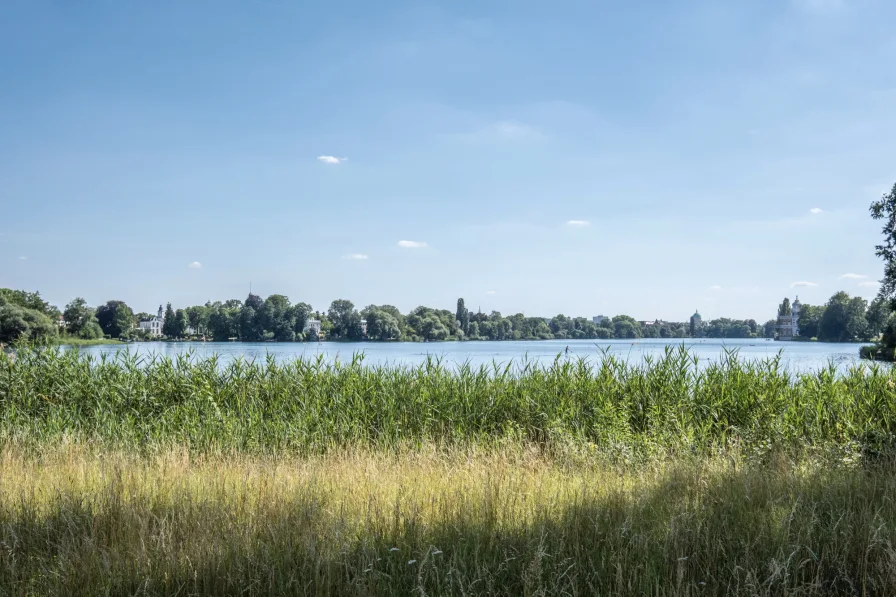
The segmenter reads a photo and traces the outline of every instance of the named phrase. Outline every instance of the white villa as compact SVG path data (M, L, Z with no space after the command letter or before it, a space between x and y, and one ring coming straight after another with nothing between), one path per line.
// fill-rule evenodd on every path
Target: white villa
M303 333L307 335L307 334L312 333L314 338L319 337L321 331L321 321L316 319L308 319L305 324L303 329Z
M799 336L799 320L801 309L801 304L797 296L791 306L791 314L778 315L776 328L778 340L787 341L793 340L794 337Z
M162 335L162 329L164 322L164 313L163 308L160 304L157 315L149 320L139 322L138 327L142 330L149 330L149 334L152 336L157 337Z

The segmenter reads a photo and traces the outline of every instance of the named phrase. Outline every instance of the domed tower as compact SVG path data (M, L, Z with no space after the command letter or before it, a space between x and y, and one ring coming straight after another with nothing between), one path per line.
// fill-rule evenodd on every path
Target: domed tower
M793 336L799 336L799 321L801 309L801 304L797 296L794 301L791 308L791 322L792 332Z
M690 319L690 329L691 337L698 337L700 330L702 326L702 318L697 309Z

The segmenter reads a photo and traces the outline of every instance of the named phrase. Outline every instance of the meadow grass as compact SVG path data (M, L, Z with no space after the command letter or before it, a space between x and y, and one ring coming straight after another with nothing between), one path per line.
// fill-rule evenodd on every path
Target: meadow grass
M896 595L896 489L894 372L874 366L791 375L775 360L745 363L732 354L703 368L683 349L637 366L609 358L597 363L557 361L544 369L529 363L450 369L434 359L419 367L365 367L360 359L339 365L317 361L233 363L187 358L140 360L129 354L100 358L39 348L0 357L0 595Z
M783 457L759 467L731 457L658 463L629 470L595 462L590 466L562 467L533 448L451 451L422 447L406 453L335 452L313 457L198 456L172 451L148 457L71 445L53 447L40 456L7 446L0 463L0 595L832 595L896 595L896 470L891 465L870 470L795 463Z

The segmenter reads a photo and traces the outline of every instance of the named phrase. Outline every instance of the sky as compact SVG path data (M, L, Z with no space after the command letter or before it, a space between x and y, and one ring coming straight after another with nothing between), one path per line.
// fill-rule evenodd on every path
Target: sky
M324 310L332 300L454 309L458 296L472 309L541 316L617 314L684 321L698 308L702 316L771 319L784 296L819 305L838 289L872 299L884 267L874 253L881 229L867 208L896 182L896 36L896 4L890 0L573 1L305 2L281 0L97 1L0 0L0 286L36 290L59 307L78 295L94 305L113 299L125 300L137 311L154 311L161 302L181 306L275 292Z

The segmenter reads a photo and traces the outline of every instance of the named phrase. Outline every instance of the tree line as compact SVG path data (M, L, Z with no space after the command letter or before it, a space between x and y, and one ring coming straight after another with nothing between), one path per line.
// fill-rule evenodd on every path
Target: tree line
M245 300L218 301L175 309L169 303L164 312L163 336L169 339L203 337L211 340L270 341L286 342L316 340L375 341L510 340L684 338L696 335L715 338L746 338L767 335L768 329L757 325L756 320L715 319L692 331L690 323L661 321L641 322L628 315L619 315L596 323L591 319L560 314L550 318L528 317L521 313L506 316L496 311L485 313L468 311L462 298L458 300L454 311L421 306L405 314L392 305L369 305L360 310L349 300L339 299L332 302L326 311L317 311L305 302L291 303L286 295L274 294L264 298L250 293ZM94 309L82 298L73 299L62 311L43 300L38 293L0 288L0 341L77 338L89 340L106 337L127 340L150 339L151 333L138 327L138 323L153 318L149 313L136 313L124 301L110 300ZM320 337L307 324L312 320L320 322Z
M462 298L458 300L454 311L420 306L405 314L392 305L370 305L358 310L350 300L339 299L332 302L326 311L315 310L306 302L291 303L286 295L274 294L264 298L250 293L245 300L218 301L175 309L169 303L164 312L163 336L168 339L204 338L217 341L363 341L526 340L568 339L711 338L773 338L776 332L776 320L769 320L763 326L753 319L744 320L719 318L694 325L690 322L639 321L628 315L618 315L596 323L591 319L560 314L550 318L528 317L523 314L503 315L497 311L486 313L468 311ZM138 323L153 318L149 313L136 313L124 301L110 300L94 309L82 298L75 298L61 310L43 300L39 293L0 288L0 341L78 338L89 340L103 337L126 340L143 340L152 338L150 331L139 328ZM869 305L865 299L838 292L824 305L803 305L799 321L801 336L826 341L864 341L878 338L890 319L889 302L878 298ZM786 298L777 309L781 315L791 313L790 301ZM312 320L319 321L320 336L307 323Z
M862 297L852 297L844 291L838 291L823 305L802 304L798 321L799 334L801 338L830 342L845 342L868 341L878 338L886 327L891 316L890 306L887 300L879 297L869 303ZM778 316L792 315L792 305L786 297L778 307ZM774 324L774 319L766 325Z

